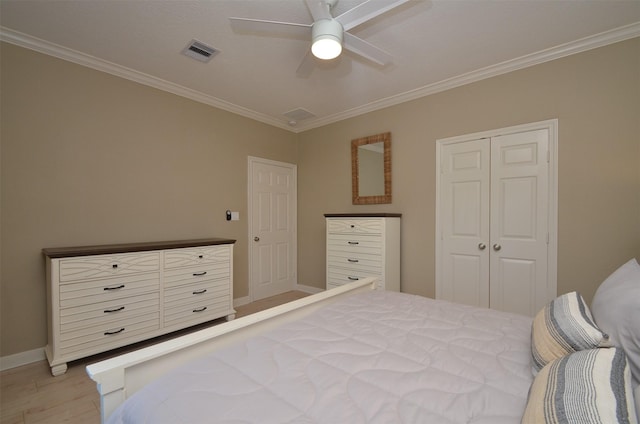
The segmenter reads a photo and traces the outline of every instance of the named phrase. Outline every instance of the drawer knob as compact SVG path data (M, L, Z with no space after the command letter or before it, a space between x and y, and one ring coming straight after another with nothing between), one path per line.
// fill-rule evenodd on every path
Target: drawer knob
M110 331L104 332L104 335L112 335L120 333L124 331L126 329L123 327L118 330L114 331Z
M192 293L193 295L197 295L202 294L208 291L206 290L208 289L201 289L203 290L193 291Z
M123 288L126 286L124 284L114 287L106 287L102 290L107 291L118 290Z
M349 241L348 244L353 245L357 245L360 243L356 241Z
M112 268L114 269L118 268L118 264L112 264Z
M203 259L203 255L199 255L198 257L199 259Z
M352 281L358 281L359 279L360 278L356 277L349 276L348 279Z
M196 313L198 312L202 312L206 310L208 308L205 306L203 307L198 309L194 309L192 312Z
M355 228L355 225L351 224L353 225L350 225L351 228Z
M360 261L357 259L349 259L351 258L347 259L349 261L347 262L353 263L357 263Z
M121 311L125 309L125 306L121 306L121 307L114 309L110 309L104 310L104 313L111 313Z
M196 276L202 276L207 274L207 272L205 271L198 273L194 273L191 275Z

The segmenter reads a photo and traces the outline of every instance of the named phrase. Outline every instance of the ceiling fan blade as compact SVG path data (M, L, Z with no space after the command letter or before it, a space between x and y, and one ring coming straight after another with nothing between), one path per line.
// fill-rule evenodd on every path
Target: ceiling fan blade
M242 32L265 32L275 34L289 35L309 39L311 36L311 29L312 25L293 23L272 21L252 19L231 17L229 19L234 30Z
M330 8L326 1L327 0L306 0L307 6L312 16L314 21L325 19L332 19L332 16L330 12Z
M345 31L343 41L343 47L348 50L378 64L384 66L392 62L393 57L388 53L361 39Z
M297 76L305 78L310 76L314 69L315 65L314 57L310 50L308 50L296 71Z
M369 0L334 18L341 23L345 31L347 31L390 10L399 6L409 1L410 0Z

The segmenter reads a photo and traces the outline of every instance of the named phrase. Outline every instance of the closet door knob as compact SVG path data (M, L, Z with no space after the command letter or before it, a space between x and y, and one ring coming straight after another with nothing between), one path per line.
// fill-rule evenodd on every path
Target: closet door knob
M501 250L501 245L497 244L494 244L493 247L494 250L497 251Z
M257 242L261 239L257 236L255 236L254 239L255 242Z
M486 247L487 246L483 243L479 243L478 246L479 250L484 250Z

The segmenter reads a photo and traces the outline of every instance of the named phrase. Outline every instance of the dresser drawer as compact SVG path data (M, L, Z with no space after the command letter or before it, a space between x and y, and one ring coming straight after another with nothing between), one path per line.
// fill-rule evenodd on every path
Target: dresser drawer
M231 250L228 245L220 245L218 246L208 246L169 250L164 252L164 268L166 269L197 265L201 264L222 263L228 265L230 260Z
M382 234L383 230L383 222L379 219L331 219L327 221L327 229L329 233L340 234Z
M60 339L60 349L64 355L71 355L81 351L88 355L92 352L100 352L108 349L112 346L118 346L148 337L152 334L156 333L160 327L159 311L135 317L97 325L75 330L61 334Z
M60 309L60 324L62 333L80 328L84 328L125 319L158 311L159 309L159 294L156 290L156 292L109 301L84 305L75 307Z
M221 296L227 299L230 295L230 280L224 279L196 283L180 286L165 290L164 295L164 301L165 307L170 307L191 302L198 302L205 298Z
M193 325L215 319L228 314L230 310L230 300L228 296L221 296L213 297L204 298L197 302L192 302L185 304L178 304L172 307L169 306L165 307L164 320L165 327Z
M106 302L146 293L155 292L159 292L160 282L159 277L159 273L153 273L149 274L140 274L126 277L95 280L70 284L65 284L60 286L60 308L64 308L75 307L95 303Z
M229 263L215 263L192 267L174 269L168 270L164 272L164 287L167 288L204 281L222 279L229 279L230 275Z
M149 253L121 254L88 256L64 259L61 259L59 263L59 279L61 284L68 282L98 278L133 275L138 273L158 271L160 267L160 252L151 252Z
M338 235L329 235L327 239L327 249L331 252L346 252L352 254L361 253L359 254L382 255L382 239L378 236L360 236Z
M335 252L335 254L329 254L327 260L327 265L331 268L337 267L361 273L372 273L376 275L381 275L382 271L381 272L382 267L380 257L375 255L371 256L370 255L356 254L351 255L341 252Z
M339 268L332 268L328 270L327 281L328 284L338 284L340 285L359 280L368 277L379 277L379 287L383 283L383 279L381 273L366 272L362 272L358 271Z

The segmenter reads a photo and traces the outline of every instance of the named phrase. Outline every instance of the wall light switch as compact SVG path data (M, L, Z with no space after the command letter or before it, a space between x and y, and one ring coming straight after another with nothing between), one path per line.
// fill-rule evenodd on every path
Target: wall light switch
M239 216L239 212L231 212L231 220L234 221L238 221L240 219Z

